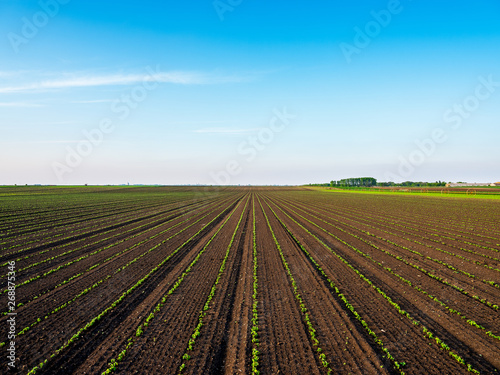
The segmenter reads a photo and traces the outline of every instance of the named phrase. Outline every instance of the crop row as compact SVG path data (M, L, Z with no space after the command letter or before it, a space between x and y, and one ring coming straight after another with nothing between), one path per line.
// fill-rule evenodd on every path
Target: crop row
M439 228L438 233L443 232L472 240L472 237L466 237L472 233L463 230L466 225L462 221L463 218L459 217L455 219L445 219L440 215L438 216L426 214L418 214L413 208L410 215L402 215L400 210L398 208L397 213L391 215L389 210L384 205L383 215L376 220L385 221L389 218L397 222L403 220L407 223L414 225L427 227L426 231L428 230L435 231ZM485 233L478 233L477 230L472 234L475 236L494 240L496 245L499 246L498 242L500 239L486 235L486 233L491 234L491 230L484 228ZM366 216L366 210L361 207L359 208L354 208L351 206L342 206L342 210L355 211L357 216ZM461 234L446 232L445 231L446 226ZM480 229L484 221L482 220L477 220ZM447 216L449 216L449 212L447 210Z
M335 225L313 215L301 209L309 215L333 227L342 232L359 239L380 251L420 271L433 279L453 288L470 297L478 301L495 310L499 310L499 306L487 300L476 295L472 295L464 289L449 282L425 269L406 260L400 256L393 254L387 250L375 246L369 241L363 239ZM355 230L361 231L367 235L382 240L406 251L422 256L423 255L409 248L368 232L361 229L339 221L339 220L329 217L331 219L341 223L342 224L350 227ZM322 230L324 230L323 228L313 223L310 220L303 218L315 225ZM439 261L429 257L427 258L439 264ZM482 281L489 285L492 285L486 281ZM451 268L451 265L449 268L455 271L456 269ZM329 232L328 232L330 235L335 236Z
M457 354L442 340L421 323L415 319L406 311L400 307L398 303L394 302L387 294L363 274L349 263L349 262L331 248L315 235L278 207L282 212L323 246L334 255L343 263L358 275L359 278L365 282L384 298L392 308L393 308L402 316L408 319L414 326L421 326L425 337L432 339L436 342L441 349L445 351L459 363L467 367L468 371L478 373L470 364L466 363L462 357ZM356 248L350 244L329 232L328 233L338 241L356 251ZM300 216L305 220L316 226L320 226Z
M127 230L126 231L120 230L114 235L84 245L40 261L28 265L23 268L18 269L18 273L33 267L50 261L51 262L59 257L73 253L98 244L104 242L111 240L117 237L124 237L128 240L137 236L153 230L174 220L190 213L190 211L180 215L172 214L177 210L170 211L166 216L172 218L164 222L165 217L161 217L155 220ZM111 229L107 230L82 239L67 243L60 246L49 248L46 250L16 259L17 263L28 258L41 255L47 252L73 245L78 242L82 241L83 242L99 236L105 235L114 231L116 231L116 227ZM154 225L156 223L161 223L144 231L130 237L124 236L128 233L139 230L150 225ZM93 253L87 255L92 255L120 243L124 242L126 240L121 240L102 248ZM8 263L6 262L0 266L4 266Z
M252 225L253 261L253 278L252 311L252 325L251 329L252 341L252 375L260 375L259 366L260 353L259 350L259 327L258 304L258 255L256 237L256 228L255 205L255 195L252 198L252 213L253 221Z
M400 235L386 230L383 230L378 227L365 223L361 223L361 221L350 218L351 220L372 228L394 236L398 236L398 237L438 251L457 258L489 269L495 271L500 272L500 270L478 261L473 260L440 248L406 237ZM455 248L459 250L496 261L500 261L500 260L491 256L461 247L459 247L449 244L447 244L439 240L435 240L424 236L419 236L423 239L439 244ZM377 223L377 224L385 227L398 226L411 230L417 230L400 224L388 222L392 225ZM438 261L439 262L444 265L453 270L464 274L472 278L476 278L474 275L458 269L450 268L448 264ZM498 252L496 249L476 244L468 243L470 244L485 249ZM417 235L406 232L403 230L398 230L402 233L418 237ZM364 217L369 218L370 216L365 214ZM436 261L435 259L428 257L428 259ZM417 252L416 254L423 256L423 255ZM451 239L451 237L445 237Z
M490 247L468 241L466 240L473 240L473 238L454 233L447 232L442 228L437 229L433 227L425 229L425 233L430 236L437 237L438 241L433 239L419 234L421 238L432 242L451 247L482 257L488 258L496 261L500 261L499 259L487 255L481 252L474 251L463 247L449 244L443 242L441 238L457 242L461 242L468 245L495 252L500 252L500 250ZM390 214L381 218L375 217L365 212L361 212L357 210L342 209L341 213L344 217L347 210L354 214L356 218L348 218L364 225L371 226L367 223L374 224L375 222L377 226L396 229L395 227L405 228L396 230L409 235L418 236L415 234L406 232L405 230L417 232L423 231L420 227L416 228L406 223L401 225L401 217L397 217L397 221L394 219L390 219ZM444 235L444 233L454 235L454 237ZM420 226L425 223L418 223L415 225ZM465 239L459 239L455 237L462 237ZM483 241L489 243L496 245L489 241ZM430 231L436 232L438 233L430 233ZM429 245L425 244L425 246L430 247ZM500 244L495 244L499 246Z
M100 252L113 247L130 240L147 232L148 230L136 234L132 236L126 237L119 241L98 249L93 252L83 255L64 264L62 264L43 273L32 277L22 282L17 285L18 288L46 276L51 274L85 259ZM79 276L84 273L119 256L126 252L128 252L138 246L157 237L183 223L190 220L192 218L189 218L172 226L159 233L154 235L119 252L114 253L112 256L94 265L78 275ZM174 235L176 235L180 233L205 217L207 214L194 223ZM0 294L4 293L8 290L6 289L0 293ZM157 226L160 226L166 224L165 222ZM67 284L64 282L57 286ZM169 221L177 219L177 217L170 220ZM72 277L69 281L75 279ZM134 228L131 230L135 230L138 228ZM212 210L209 214L214 211ZM154 228L149 229L153 230Z
M356 194L356 199L351 198L353 194L334 194L330 193L324 194L319 201L316 193L306 193L302 195L308 204L312 202L319 203L324 207L331 209L335 207L340 212L348 211L352 212L356 212L356 216L364 216L366 213L366 207L368 203L370 206L370 214L380 216L378 220L384 220L389 217L399 223L402 220L413 225L435 228L455 230L466 235L473 235L494 240L496 245L500 246L498 237L490 237L499 230L496 222L492 222L492 227L484 227L485 219L477 219L480 212L475 210L474 215L464 219L464 209L461 205L456 216L452 215L452 209L458 210L456 206L451 205L452 202L440 201L435 199L429 200L405 198L403 202L394 197L377 200L370 196L366 196L362 197ZM464 228L470 227L469 219L475 218L474 233L464 231ZM297 193L287 196L292 200L297 201ZM439 214L435 215L430 209L437 211L439 210ZM442 215L443 210L446 210L446 216ZM474 208L478 203L474 202ZM435 203L439 203L438 207ZM332 202L335 202L334 207Z
M184 247L208 227L226 211L226 209L202 227L201 229L188 239L160 262L144 276L128 289L117 299L90 321L85 326L81 328L67 341L52 353L49 358L47 358L31 369L28 373L28 375L34 374L44 366L46 365L48 361L58 356L61 352L79 339L83 334L101 321L109 312L115 308L129 295L145 282L159 269Z
M31 222L36 222L35 226L39 226L48 223L50 219L56 219L60 218L73 219L83 213L105 212L116 206L121 207L129 205L131 203L126 201L118 202L109 202L98 204L94 203L84 206L78 206L72 200L71 205L61 206L61 203L53 205L59 208L58 210L51 209L47 209L36 211L32 208L25 210L18 208L12 210L12 214L2 213L0 217L0 230L9 229L13 223L16 228L21 228L25 226L29 226ZM74 212L79 214L78 215L72 216ZM136 203L140 205L140 201ZM23 223L20 225L17 223Z
M60 218L46 217L42 220L38 220L28 223L16 227L16 231L12 232L7 232L12 236L16 236L16 242L21 240L21 244L11 246L8 248L13 248L32 243L39 241L37 240L28 241L29 238L35 236L43 236L44 240L49 239L51 240L63 235L73 226L77 225L77 228L83 230L88 227L87 224L93 225L93 227L101 225L108 218L115 219L119 215L130 214L127 216L132 216L139 211L144 212L149 212L155 208L165 207L159 203L154 203L139 205L134 203L134 205L128 205L124 208L120 206L117 210L104 210L101 214L100 210L96 210L88 212L79 212L74 216L70 218L63 216ZM44 232L59 227L64 233L55 234L48 236ZM13 242L9 239L2 244ZM38 228L44 225L48 226L44 228ZM21 234L28 234L22 238ZM19 230L24 228L24 232Z
M190 339L189 339L187 347L182 357L183 361L179 368L179 373L182 373L185 367L187 362L191 359L189 352L193 351L193 348L196 342L196 339L200 336L202 327L204 323L203 321L208 311L211 307L211 302L215 294L218 285L226 267L227 260L229 256L231 248L244 215L245 214L249 199L247 199L244 207L232 236L230 242L227 247L225 255L220 266L218 274L216 279L212 287L204 305L203 309L199 312L198 317L198 323L193 332Z
M471 326L479 329L483 331L487 336L500 340L500 336L494 334L490 331L486 331L486 328L475 322L474 320L467 318L467 316L461 312L448 306L448 305L434 296L417 285L415 285L410 281L395 272L389 267L388 267L374 259L369 255L356 248L354 248L357 253L370 260L376 264L390 274L395 276L406 284L407 284L434 301L451 313L456 315L467 322ZM344 232L358 239L375 248L380 251L384 251L380 247L354 234L353 234L346 231ZM331 226L331 224L324 220L313 215L309 214L311 216ZM333 236L333 235L323 228L316 225L320 229ZM299 215L301 217L305 220L308 220L303 217ZM294 212L293 210L290 211Z
M78 241L81 237L85 237L94 232L97 227L99 231L112 230L119 226L122 226L142 220L146 220L153 217L167 213L171 210L163 210L162 212L153 214L149 213L145 216L138 218L133 213L128 215L124 218L121 218L119 222L116 222L116 219L111 221L111 224L103 227L103 223L99 222L96 223L92 222L92 225L88 227L84 227L80 229L72 230L67 229L62 233L56 234L52 236L44 238L42 244L38 239L17 244L6 249L8 250L12 250L18 247L37 243L37 247L54 245L59 242L77 238L71 242ZM28 250L32 247L28 246L10 253L2 254L2 256L10 255Z
M328 282L329 290L333 292L336 297L341 301L363 327L374 342L382 351L385 358L387 358L392 362L395 369L402 375L404 375L402 368L406 364L403 362L398 362L386 347L383 342L369 326L366 322L336 285L329 277L311 254L297 238L276 213L268 203L267 205L282 226L304 253L324 279Z
M181 199L170 200L166 203L155 201L151 204L151 199L148 200L128 202L126 201L119 206L122 211L109 213L109 210L101 210L99 205L94 206L94 210L89 213L77 211L78 214L70 218L66 215L61 215L62 219L55 220L51 217L38 220L35 224L29 223L24 226L30 226L30 231L34 231L37 226L48 224L50 229L52 229L59 224L59 225L63 226L63 230L67 230L68 226L72 223L68 220L78 223L83 221L88 222L94 222L96 219L104 217L112 216L116 219L117 215L120 214L133 213L138 211L143 212L150 212L156 209L168 207L174 210L185 209L196 204L199 201L189 201ZM95 216L102 211L107 214L99 217ZM90 215L93 220L89 221L85 218ZM204 201L207 203L212 200L208 199ZM34 234L41 232L47 229L44 229ZM23 244L28 243L24 239ZM62 209L59 207L57 211L58 212ZM123 205L126 208L123 210Z
M137 339L143 335L144 331L149 325L151 321L155 318L155 313L157 316L167 301L169 296L175 292L179 287L206 250L222 229L240 205L239 203L232 211L218 229L211 237L189 265L177 279L173 285L162 298L145 320L145 321L136 327L134 336L129 338L125 347L118 355L116 359L111 359L106 370L101 375L106 375L116 370L118 365L125 357L130 347L134 345Z
M115 210L107 210L100 214L98 210L85 213L80 212L72 218L64 217L55 221L53 218L46 218L43 223L38 222L35 224L27 224L27 229L23 231L16 230L5 237L10 237L15 236L17 241L23 242L17 246L32 243L35 241L28 241L29 238L35 236L43 236L43 239L51 239L64 234L65 233L49 236L44 232L60 227L59 229L65 232L73 226L77 225L79 229L83 229L87 227L87 224L99 223L96 225L102 225L102 222L107 218L115 218L119 215L130 214L140 211L149 211L154 207L160 207L159 203L153 203L155 204L143 205L126 206L126 208L120 207ZM0 243L1 244L6 244L12 242L12 238ZM47 225L48 227L36 229L43 225ZM81 225L83 221L85 225ZM21 236L24 234L28 234L25 236ZM9 247L14 249L14 246ZM22 229L18 227L15 229Z
M284 267L292 285L294 295L298 303L304 321L308 329L308 333L321 363L327 370L329 375L332 371L326 358L326 356L319 344L316 334L316 329L314 328L310 318L310 314L302 298L295 280L278 241L259 198L258 198L261 209L263 213L277 249L279 253Z
M18 336L25 334L28 330L32 328L43 320L44 320L68 306L79 298L87 294L105 281L114 276L161 246L171 239L175 237L207 216L214 211L211 211L193 223L174 234L136 257L112 273L107 275L89 287L84 289L74 297L53 310L42 318L39 318L18 332ZM148 241L148 239L136 244L131 248L127 249L108 258L100 264L107 262L126 251L136 247ZM94 265L79 275L97 267L97 265ZM56 286L56 288L67 283L69 281L66 281ZM1 348L5 343L3 341L0 345ZM70 280L75 279L72 276ZM33 299L39 298L38 296Z

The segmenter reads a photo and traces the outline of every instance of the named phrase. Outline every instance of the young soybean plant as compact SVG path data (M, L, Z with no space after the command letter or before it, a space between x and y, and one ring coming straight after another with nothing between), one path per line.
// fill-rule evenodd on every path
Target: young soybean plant
M183 362L180 366L178 372L181 373L183 372L186 366L186 362L192 359L188 352L192 352L197 338L201 335L201 330L204 324L204 319L208 311L211 307L211 302L215 294L218 285L226 267L226 263L228 258L235 238L247 207L249 199L247 199L244 207L229 244L226 250L224 258L222 262L216 279L213 285L202 310L200 311L199 315L198 324L192 334L185 352L183 356L182 355Z

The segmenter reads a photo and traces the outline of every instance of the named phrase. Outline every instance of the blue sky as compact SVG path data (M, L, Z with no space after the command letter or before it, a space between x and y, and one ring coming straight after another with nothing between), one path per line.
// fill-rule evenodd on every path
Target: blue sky
M493 0L470 2L397 0L385 1L273 2L237 0L183 2L46 0L41 2L0 0L0 184L119 184L123 183L196 184L299 184L370 175L380 180L402 180L491 182L500 180L500 22L500 2Z

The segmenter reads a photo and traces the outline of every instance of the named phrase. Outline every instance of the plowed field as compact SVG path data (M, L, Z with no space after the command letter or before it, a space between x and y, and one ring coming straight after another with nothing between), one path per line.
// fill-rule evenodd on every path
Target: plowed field
M43 374L433 374L500 373L500 201L442 196L414 196L315 191L304 188L84 187L21 187L0 189L1 341L0 373ZM14 368L8 349L15 346Z

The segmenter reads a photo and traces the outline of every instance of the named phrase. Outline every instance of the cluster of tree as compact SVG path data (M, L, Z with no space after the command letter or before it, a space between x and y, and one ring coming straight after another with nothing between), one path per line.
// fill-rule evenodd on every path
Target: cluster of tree
M376 178L368 177L363 177L361 178L353 178L343 179L336 181L332 181L329 183L323 183L309 184L310 186L329 187L371 187L373 186L388 187L392 186L397 187L434 187L445 186L446 182L442 181L430 182L420 182L406 181L401 183L389 182L377 182Z
M374 178L370 177L362 177L360 178L352 178L344 179L337 181L331 181L330 184L331 187L367 187L376 186L378 181Z
M442 181L430 182L420 182L406 181L401 183L387 182L381 182L376 185L379 186L392 186L411 187L434 187L445 186L446 182Z

